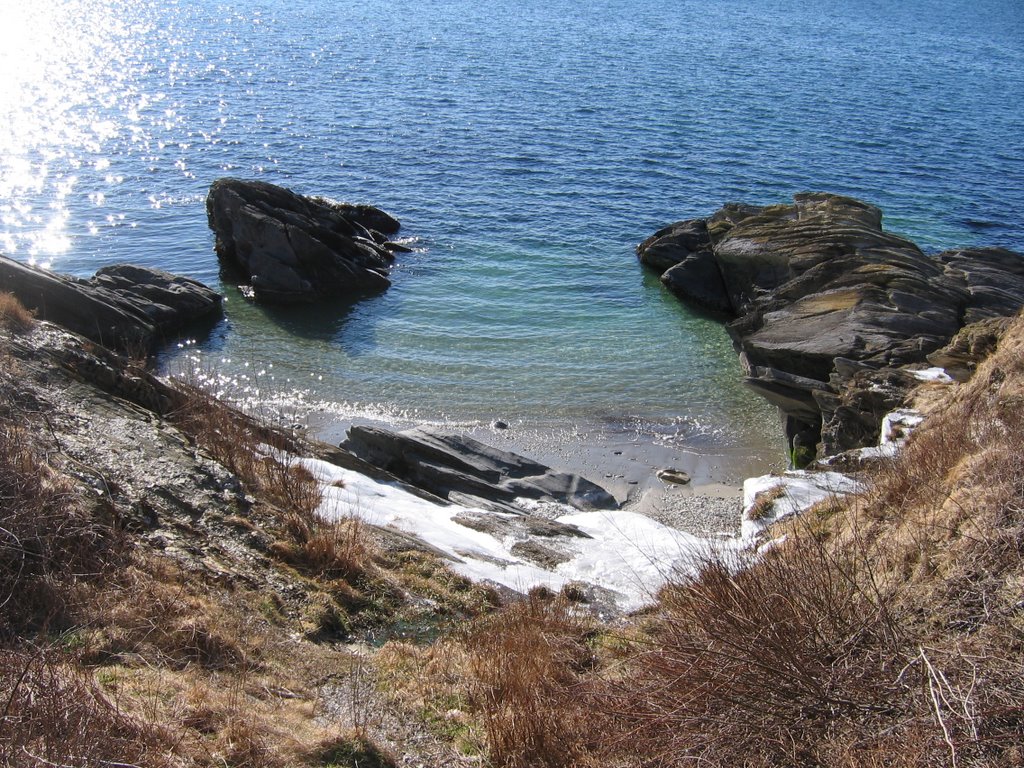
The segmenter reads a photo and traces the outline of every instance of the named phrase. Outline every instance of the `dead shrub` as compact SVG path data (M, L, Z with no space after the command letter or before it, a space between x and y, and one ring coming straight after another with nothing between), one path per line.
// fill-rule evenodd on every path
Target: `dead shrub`
M758 764L773 765L804 764L835 729L897 715L899 656L894 652L892 619L887 614L885 593L857 585L863 566L858 553L834 555L812 538L767 552L759 561L743 570L716 558L705 561L696 579L664 589L660 597L663 614L652 643L637 656L624 679L605 692L619 723L613 750L639 750L654 765L676 765L699 758L709 765Z
M494 764L508 767L577 765L585 752L589 733L586 722L588 716L580 705L577 690L581 674L595 665L594 654L587 642L590 635L588 623L574 612L565 600L530 597L480 619L471 626L462 639L468 656L469 703L482 719L489 754Z
M94 684L88 674L68 663L59 652L44 649L32 651L0 650L0 750L0 765L37 768L41 765L80 766L127 765L160 767L172 765L173 744L167 733L126 715L113 706Z
M341 579L351 583L357 581L367 574L372 565L373 549L358 518L348 518L332 521L325 520L315 513L304 513L293 511L285 516L285 529L291 541L277 543L271 550L294 567L305 573L327 579Z
M295 461L291 441L282 433L266 427L199 388L179 382L177 386L180 403L169 417L218 461L243 481L254 493L286 510L306 514L316 509L322 501L322 495L318 483L311 473Z

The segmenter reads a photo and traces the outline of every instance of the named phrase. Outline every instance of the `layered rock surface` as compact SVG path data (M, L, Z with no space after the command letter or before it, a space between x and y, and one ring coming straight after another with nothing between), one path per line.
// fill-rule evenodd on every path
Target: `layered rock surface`
M792 449L827 454L875 443L883 410L901 399L904 388L893 383L901 378L891 370L924 363L968 323L1015 313L1024 303L1024 256L999 248L961 249L928 256L910 241L882 230L882 212L872 205L846 197L820 193L796 194L793 204L762 207L729 204L706 219L682 221L665 228L638 246L639 260L662 273L662 281L683 301L734 318L726 325L741 356L749 384L784 412Z
M125 264L103 267L90 280L83 280L43 270L0 256L0 290L12 293L41 319L56 323L97 343L123 351L144 352L163 339L196 322L218 317L222 310L220 295L197 281L154 269Z
M616 509L618 505L613 495L594 483L578 475L559 472L533 460L488 446L466 436L423 428L419 428L396 432L376 427L356 425L350 428L342 447L364 460L440 497L468 505L499 506L500 510L522 514L509 504L519 498L568 504L581 509Z
M206 202L209 224L216 237L215 251L225 266L238 272L244 285L243 290L257 300L275 303L304 303L372 293L386 289L390 284L387 275L395 252L404 248L388 241L400 228L399 222L383 211L372 206L338 203L321 198L301 196L287 189L264 182L225 178L212 183Z

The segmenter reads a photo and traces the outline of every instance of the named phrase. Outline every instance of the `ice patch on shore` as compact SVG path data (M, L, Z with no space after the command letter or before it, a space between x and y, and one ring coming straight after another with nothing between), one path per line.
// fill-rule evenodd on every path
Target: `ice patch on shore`
M475 581L492 582L523 593L536 585L558 590L571 581L583 581L615 592L617 607L628 612L653 603L658 589L675 575L692 572L695 564L712 551L732 546L718 541L711 542L663 525L641 514L621 510L581 512L565 505L556 521L575 526L589 537L563 537L557 542L570 559L548 570L513 555L511 549L521 539L497 536L463 526L453 518L468 512L501 516L501 514L454 505L441 505L410 493L396 484L379 482L358 473L318 460L305 458L298 461L316 477L324 494L318 513L330 520L354 517L376 526L394 528L415 536L447 555L455 571Z
M911 372L914 377L920 381L927 382L950 383L954 381L943 368L939 367L926 368L928 369L916 370Z
M743 502L744 514L742 522L741 538L749 542L770 525L786 517L807 511L816 504L826 500L858 493L864 490L863 484L848 476L837 472L810 472L803 470L793 470L777 475L768 475L746 479L743 488ZM767 505L755 519L751 519L751 514L759 503ZM758 499L767 493L779 494L769 501L762 502Z
M903 444L912 430L922 423L924 417L919 411L912 409L899 409L886 414L882 420L879 447L894 444L898 447Z

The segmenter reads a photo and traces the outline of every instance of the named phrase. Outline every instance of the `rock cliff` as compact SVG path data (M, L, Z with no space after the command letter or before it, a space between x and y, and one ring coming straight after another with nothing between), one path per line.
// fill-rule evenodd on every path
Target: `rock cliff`
M960 249L929 256L910 241L883 230L880 209L855 199L822 193L796 194L793 204L762 207L729 204L706 219L682 221L660 230L637 247L640 262L661 272L664 284L685 302L732 318L726 326L739 352L749 385L782 410L794 455L830 454L876 442L882 414L899 404L909 376L900 369L925 363L966 325L989 318L1014 314L1024 303L1024 256L999 248Z

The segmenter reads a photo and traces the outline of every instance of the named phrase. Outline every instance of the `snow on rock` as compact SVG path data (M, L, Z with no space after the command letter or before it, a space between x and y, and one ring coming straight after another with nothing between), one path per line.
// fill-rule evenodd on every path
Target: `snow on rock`
M743 499L744 515L741 528L741 538L748 542L773 523L785 517L808 510L817 503L828 499L857 493L863 491L863 484L844 474L836 472L810 472L802 470L793 470L777 475L768 475L746 479L743 488ZM771 507L758 510L757 519L751 519L751 513L758 504L758 497L765 493L778 494L770 503Z
M558 518L559 522L574 525L592 538L573 540L569 546L576 551L572 559L558 566L555 572L572 580L594 583L624 595L619 605L626 610L634 610L655 601L657 590L673 576L694 574L699 563L715 552L721 552L723 547L732 549L733 543L708 540L665 526L640 513L619 510L575 513Z
M912 375L918 380L926 382L953 383L952 377L941 367L933 367L925 369L912 371Z
M318 513L330 520L354 517L375 526L395 528L415 536L448 555L452 569L473 580L496 583L524 593L538 584L557 590L570 581L583 581L613 591L618 608L629 612L654 602L657 590L674 574L691 572L698 561L711 552L736 545L709 541L665 526L640 514L621 510L580 512L566 505L556 521L575 526L589 537L573 537L559 540L559 546L570 558L551 569L542 568L512 554L511 550L517 539L499 537L458 524L453 518L467 512L500 516L502 514L453 505L440 505L411 494L395 484L384 483L316 459L300 459L301 465L313 473L322 486L323 498Z
M885 415L882 420L879 446L885 446L891 444L902 445L913 429L922 423L924 417L919 411L912 409L898 409Z

